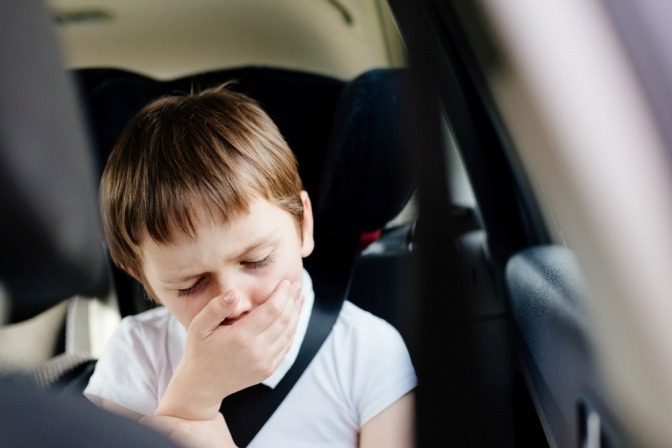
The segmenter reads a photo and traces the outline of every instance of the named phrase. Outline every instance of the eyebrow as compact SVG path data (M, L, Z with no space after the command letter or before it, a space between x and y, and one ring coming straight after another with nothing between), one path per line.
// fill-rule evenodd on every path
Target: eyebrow
M251 243L242 250L235 256L231 259L238 259L251 252L272 242L275 237L276 232L274 231L262 237L261 237L256 241ZM174 279L161 279L162 283L175 285L185 283L190 280L194 280L203 275L203 271L198 273L184 275Z

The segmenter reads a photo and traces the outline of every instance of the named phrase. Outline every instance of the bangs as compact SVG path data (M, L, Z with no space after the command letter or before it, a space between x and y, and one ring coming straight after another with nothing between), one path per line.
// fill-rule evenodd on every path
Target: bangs
M144 231L158 243L172 243L176 231L194 237L199 212L204 211L211 219L226 223L249 211L249 207L254 198L259 196L272 201L273 186L269 184L269 175L259 165L259 161L254 159L255 151L250 151L251 142L233 142L229 139L215 138L205 122L202 129L192 122L187 133L180 125L164 130L157 138L162 142L155 142L152 167L145 173L148 186L154 193L146 198L147 204L140 209L147 212L140 222L144 222ZM175 143L178 139L181 150L176 150Z

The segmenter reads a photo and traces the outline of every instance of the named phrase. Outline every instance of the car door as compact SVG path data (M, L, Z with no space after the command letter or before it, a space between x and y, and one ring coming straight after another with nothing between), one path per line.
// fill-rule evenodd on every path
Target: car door
M442 438L462 446L669 446L672 436L666 416L670 416L670 339L671 197L669 154L669 49L663 33L671 9L657 2L553 2L484 0L479 2L391 2L418 78L415 115L423 118L411 124L419 166L423 171L418 239L420 301L418 305L417 349L420 376L425 382L418 392L418 427L422 447ZM453 198L444 140L439 133L441 112L445 115L474 190L481 227L475 233L463 233L450 216ZM514 403L526 402L516 385L520 376L534 406L535 419ZM544 429L541 438L534 426Z

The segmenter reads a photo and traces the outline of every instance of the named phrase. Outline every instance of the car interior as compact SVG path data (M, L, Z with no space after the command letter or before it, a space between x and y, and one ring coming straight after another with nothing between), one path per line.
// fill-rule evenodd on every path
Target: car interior
M158 80L129 70L84 68L70 71L89 131L96 188L108 156L122 128L141 107L160 96L203 89L226 82L234 82L232 88L256 99L275 121L297 157L303 182L314 203L316 249L306 261L306 266L317 285L343 285L349 300L386 319L403 331L402 307L410 284L410 270L403 269L410 257L411 232L415 217L410 213L403 213L411 200L415 186L412 178L405 168L407 164L400 123L408 76L405 68L379 68L367 70L350 81L305 71L263 66L250 66L201 73L170 80ZM156 306L145 294L141 285L106 259L102 284L95 290L84 290L67 300L58 316L53 317L57 341L47 360L29 368L28 373L42 390L81 394L96 363L92 340L101 333L100 320L108 320L108 329L113 330L116 320ZM27 300L12 310L10 325L2 330L10 333L27 321L43 318L44 307ZM376 251L363 252L375 239ZM396 265L396 275L392 280L387 276ZM103 247L105 238L100 238L99 245Z
M3 0L11 14L0 15L0 66L9 82L0 87L0 142L2 258L0 268L0 371L22 374L0 381L0 394L15 391L5 407L0 397L0 445L33 446L19 423L26 415L10 411L35 406L32 386L69 409L88 413L82 392L107 340L122 318L154 307L139 284L111 263L97 219L96 190L106 159L123 126L145 103L160 96L203 89L224 82L257 100L275 121L297 157L304 186L311 196L316 218L316 251L304 261L308 271L323 284L343 286L347 299L393 324L405 339L417 371L416 446L533 447L666 447L672 439L667 417L672 410L672 355L668 347L672 258L672 191L668 152L672 73L663 30L672 8L645 2L589 2L481 1L329 0L318 2L131 0L119 1L52 0L42 4Z

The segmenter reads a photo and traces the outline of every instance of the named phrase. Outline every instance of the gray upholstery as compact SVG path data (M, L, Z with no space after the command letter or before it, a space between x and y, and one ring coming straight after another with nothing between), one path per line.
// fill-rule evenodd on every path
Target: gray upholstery
M0 255L0 294L11 308L8 314L13 321L31 317L76 292L91 291L105 284L105 259L99 239L92 166L72 87L61 65L48 11L40 2L21 0L0 0L0 68L2 75L0 86ZM168 439L136 423L104 411L79 396L48 394L40 391L23 375L4 373L0 378L0 445L10 447L58 446L141 447L176 447Z
M93 173L91 169L92 161L70 79L61 67L58 48L50 33L50 22L45 10L35 15L36 3L16 1L3 4L0 16L0 66L3 73L0 88L0 183L0 278L10 299L9 319L14 322L21 321L46 309L77 292L89 292L104 287L106 277L104 253L100 244Z

